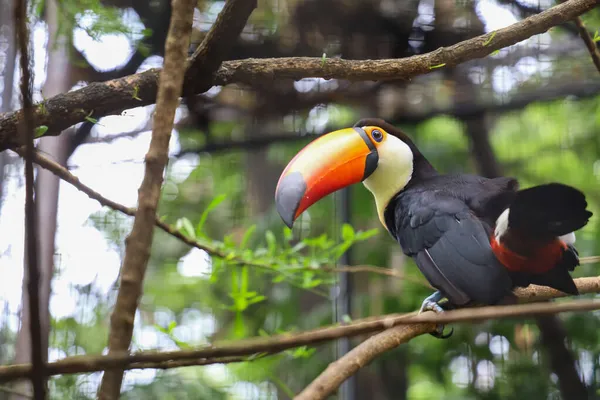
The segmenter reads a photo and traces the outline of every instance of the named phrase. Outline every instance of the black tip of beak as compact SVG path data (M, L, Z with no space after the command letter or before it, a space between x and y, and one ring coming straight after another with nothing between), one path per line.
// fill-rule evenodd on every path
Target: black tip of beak
M276 193L276 208L284 223L291 229L293 225L295 215L306 190L306 183L300 172L295 171L291 173L283 178L279 184Z

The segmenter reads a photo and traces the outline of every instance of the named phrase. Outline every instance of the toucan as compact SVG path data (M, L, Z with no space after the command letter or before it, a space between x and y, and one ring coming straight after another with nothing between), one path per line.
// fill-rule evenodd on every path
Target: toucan
M466 174L440 174L402 130L380 119L369 118L360 120L352 127L324 134L304 147L289 163L283 171L276 187L275 200L277 210L285 224L291 228L295 220L309 207L325 196L345 187L361 182L373 195L379 219L387 231L400 245L404 254L413 258L420 271L437 291L423 301L420 311L431 310L437 312L473 304L490 305L502 303L511 298L513 289L531 284L548 286L572 295L578 295L578 290L570 274L579 263L578 253L574 246L575 232L585 226L592 215L582 192L570 186L558 183L549 183L521 190L516 179L509 177L489 178ZM437 335L443 338L443 326L438 326Z

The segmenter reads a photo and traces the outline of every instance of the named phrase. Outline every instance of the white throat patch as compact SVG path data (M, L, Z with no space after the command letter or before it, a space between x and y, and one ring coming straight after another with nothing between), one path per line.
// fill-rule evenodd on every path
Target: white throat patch
M394 136L388 135L386 140L377 147L379 158L377 168L368 178L363 181L364 185L373 194L376 204L378 215L381 222L387 229L384 218L384 212L391 199L405 187L411 179L413 171L413 153L409 146L401 140Z

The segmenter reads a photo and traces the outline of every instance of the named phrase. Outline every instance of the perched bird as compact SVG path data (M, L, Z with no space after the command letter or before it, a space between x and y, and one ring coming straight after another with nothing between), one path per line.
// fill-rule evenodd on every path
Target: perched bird
M478 176L462 174L439 174L404 132L380 119L361 119L353 127L328 133L310 143L293 158L282 173L275 192L276 209L289 228L307 208L328 194L361 181L372 192L380 221L386 229L397 241L406 255L412 257L425 277L437 291L424 300L421 309L443 312L440 302L447 308L464 306L473 303L492 305L511 297L513 287L534 284L548 286L574 296L579 293L569 273L579 264L578 254L573 245L575 238L574 232L586 225L592 214L588 209L584 194L572 187L553 182L519 191L517 179L506 177L490 179ZM437 335L441 337L443 328L439 326Z

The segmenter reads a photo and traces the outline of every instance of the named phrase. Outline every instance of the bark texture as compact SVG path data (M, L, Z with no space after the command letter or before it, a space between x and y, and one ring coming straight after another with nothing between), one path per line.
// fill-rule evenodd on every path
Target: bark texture
M196 76L192 67L186 75L184 95L201 92L213 85L224 85L234 83L244 83L269 82L274 79L299 79L311 77L346 79L351 81L409 79L415 76L429 73L440 68L449 67L474 59L484 57L499 49L512 45L574 18L596 7L600 0L570 0L502 29L424 54L400 59L353 61L333 58L328 59L300 57L296 58L256 59L223 62L218 70L212 75ZM98 118L103 116L117 114L126 109L155 103L159 69L152 69L142 73L102 83L93 83L81 89L51 98L36 107L36 124L48 126L47 136L56 135L68 127L82 121L89 115ZM16 134L16 127L21 111L0 115L0 150L14 147L19 144Z
M159 200L164 170L168 160L168 151L175 113L179 103L185 65L185 61L191 33L193 13L196 1L192 0L174 0L170 26L166 42L164 68L160 76L158 95L150 146L145 158L145 171L143 180L138 192L138 206L132 230L126 241L126 246L116 304L111 317L109 340L109 354L127 350L131 342L135 315L142 292L144 277L150 255L155 217ZM104 374L98 393L100 399L119 399L124 370L112 370Z

